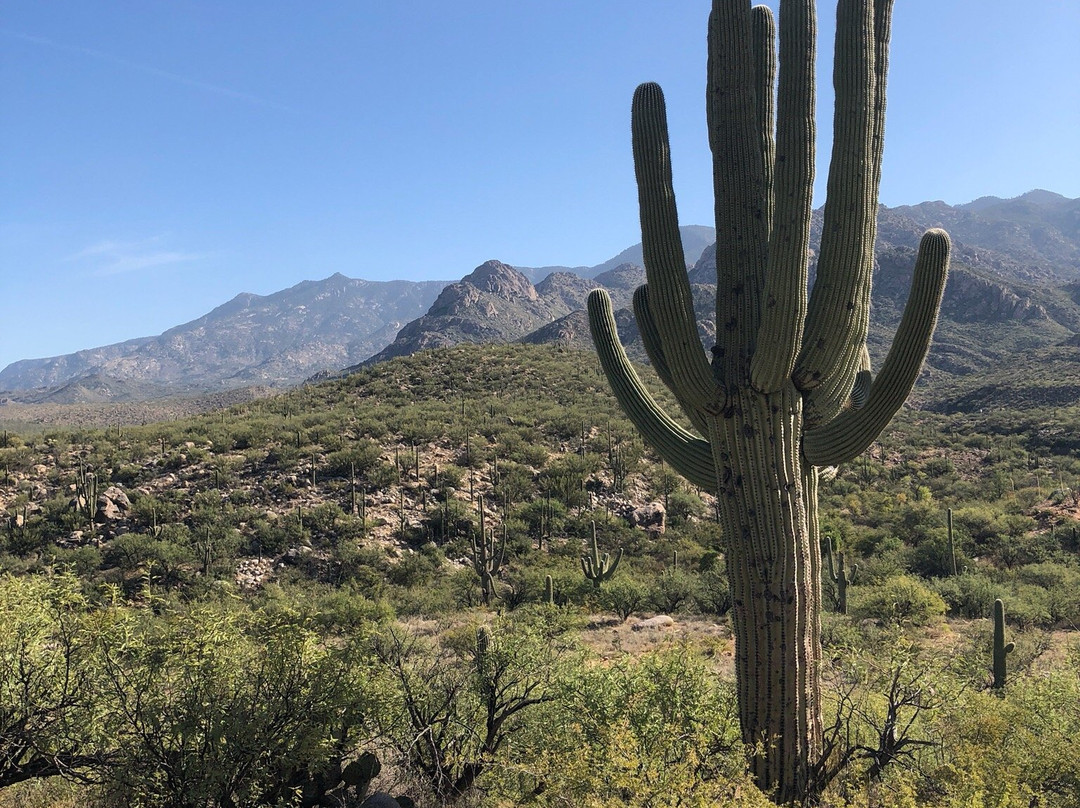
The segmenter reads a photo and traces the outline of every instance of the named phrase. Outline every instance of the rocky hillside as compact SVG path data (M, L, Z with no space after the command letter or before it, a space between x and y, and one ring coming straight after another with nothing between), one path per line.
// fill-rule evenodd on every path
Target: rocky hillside
M554 272L534 286L524 274L510 266L492 259L479 266L459 282L447 286L425 314L403 327L393 342L363 364L372 364L427 349L466 343L480 344L514 342L575 312L583 309L586 296L596 283L569 272ZM643 272L628 272L628 277L640 278ZM622 288L621 293L624 300L631 293Z

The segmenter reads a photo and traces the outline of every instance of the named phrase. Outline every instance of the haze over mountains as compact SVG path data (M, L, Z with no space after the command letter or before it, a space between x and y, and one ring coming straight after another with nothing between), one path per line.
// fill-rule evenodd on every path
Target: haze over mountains
M456 282L364 281L334 275L322 281L307 281L268 296L243 294L191 322L160 334L52 358L21 360L0 371L0 397L31 402L122 401L257 385L287 385L365 363L462 342L550 342L587 347L589 330L582 309L589 289L607 287L617 308L628 306L633 289L644 280L640 243L595 267L514 268L497 260L487 261ZM954 240L953 268L929 365L933 372L968 375L1016 350L1068 343L1080 329L1080 201L1044 191L1034 191L1014 199L983 198L957 207L935 202L880 210L871 349L879 363L903 306L919 236L929 227L945 226ZM699 325L707 346L712 330L714 267L713 230L702 226L682 227L683 243L699 310ZM628 312L619 314L624 337L633 349L637 333ZM815 245L821 224L820 210L813 222Z

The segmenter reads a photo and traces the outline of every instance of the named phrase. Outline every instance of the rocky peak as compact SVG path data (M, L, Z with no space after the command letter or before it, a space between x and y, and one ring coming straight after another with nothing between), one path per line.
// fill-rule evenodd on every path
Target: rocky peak
M512 267L496 260L488 260L462 279L461 283L471 285L480 290L508 300L537 300L538 293L526 276Z

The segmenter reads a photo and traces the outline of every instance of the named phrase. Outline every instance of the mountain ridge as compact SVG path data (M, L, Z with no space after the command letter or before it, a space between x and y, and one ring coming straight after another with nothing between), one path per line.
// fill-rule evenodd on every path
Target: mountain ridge
M487 261L459 281L366 281L336 273L320 281L306 280L267 296L241 293L198 318L155 335L50 358L19 360L0 371L0 389L13 399L45 399L52 395L129 397L196 393L254 385L283 386L417 350L468 341L554 340L567 345L586 346L588 335L579 314L589 288L607 287L617 310L629 306L633 289L644 281L640 242L595 267L513 267L500 261ZM882 348L906 290L898 262L910 260L923 230L943 225L954 238L954 273L947 289L936 356L948 356L950 372L969 372L999 347L993 343L1044 345L1066 340L1080 328L1080 200L1037 189L1010 199L988 196L954 207L940 201L880 209L875 282L876 331L871 334L871 351ZM689 224L681 229L704 340L710 339L713 271L712 228ZM812 242L815 247L823 223L820 209L812 220ZM632 354L637 331L630 321L626 328ZM987 336L987 329L999 329L1006 337Z

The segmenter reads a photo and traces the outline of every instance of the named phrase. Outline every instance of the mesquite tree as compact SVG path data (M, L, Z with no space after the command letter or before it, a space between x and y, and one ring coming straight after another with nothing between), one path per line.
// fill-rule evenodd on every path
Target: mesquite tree
M778 72L773 14L744 0L714 0L708 35L707 119L714 164L717 246L716 335L710 362L699 341L673 195L664 99L657 84L640 85L633 98L632 130L647 281L634 295L634 311L650 361L699 435L683 428L662 411L642 385L620 346L608 296L599 289L588 298L592 333L604 370L624 410L663 459L697 486L717 492L732 595L740 721L757 783L780 803L806 798L820 787L822 744L819 625L821 560L818 535L817 490L819 469L852 460L876 438L911 391L928 349L947 273L950 241L942 230L929 231L922 238L909 299L891 349L876 378L871 377L866 347L885 103L885 81L892 0L840 0L837 11L834 139L815 285L808 296L810 214L814 159L815 8L812 0L781 0Z

